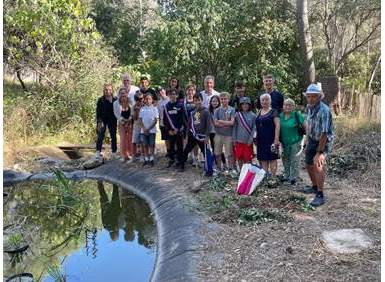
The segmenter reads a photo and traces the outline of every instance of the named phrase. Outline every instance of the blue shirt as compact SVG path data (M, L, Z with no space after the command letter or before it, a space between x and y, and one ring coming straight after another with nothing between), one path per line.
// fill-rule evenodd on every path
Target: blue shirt
M334 138L334 128L333 124L332 117L329 107L321 101L312 108L309 104L307 107L307 112L308 134L309 138L315 141L319 141L320 137L323 133L327 133L327 139L330 143Z

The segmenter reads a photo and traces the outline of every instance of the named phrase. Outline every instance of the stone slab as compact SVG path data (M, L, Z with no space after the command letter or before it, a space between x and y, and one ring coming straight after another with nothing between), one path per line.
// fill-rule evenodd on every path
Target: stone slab
M359 252L364 249L372 246L372 242L370 238L366 235L362 229L338 229L340 230L324 231L323 233L323 237L325 241L327 248L336 253L354 253Z

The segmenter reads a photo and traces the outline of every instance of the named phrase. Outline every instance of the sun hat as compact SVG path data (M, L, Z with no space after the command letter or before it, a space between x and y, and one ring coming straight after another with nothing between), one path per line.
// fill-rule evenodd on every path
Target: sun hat
M306 94L318 94L322 96L322 98L324 94L322 90L322 84L320 83L312 83L314 84L310 84L307 89L306 92L302 93L306 96Z

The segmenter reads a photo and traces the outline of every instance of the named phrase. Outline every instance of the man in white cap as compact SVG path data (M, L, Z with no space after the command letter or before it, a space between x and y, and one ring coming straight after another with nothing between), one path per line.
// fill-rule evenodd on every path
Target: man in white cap
M325 161L326 154L328 153L329 145L334 138L334 129L331 112L328 106L321 101L324 96L320 82L317 84L310 84L305 94L307 101L307 121L308 125L306 151L306 161L308 173L312 183L312 186L308 186L301 191L305 193L315 193L316 195L314 199L310 204L315 207L317 207L324 204L323 190L324 178L325 177L323 168Z

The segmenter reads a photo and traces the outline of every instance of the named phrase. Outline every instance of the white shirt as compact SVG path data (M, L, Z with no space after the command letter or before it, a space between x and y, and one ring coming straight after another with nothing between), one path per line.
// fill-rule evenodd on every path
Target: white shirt
M208 109L210 105L210 100L212 96L219 96L220 93L213 89L211 95L207 95L206 91L204 90L200 92L202 94L203 98L203 106L207 108Z
M159 126L160 124L160 126L164 126L163 120L163 116L164 110L163 108L169 101L170 100L169 97L167 97L164 99L160 98L158 101L157 107L158 109L160 120Z
M159 118L159 116L158 109L152 105L150 106L146 106L146 105L142 107L139 113L139 118L141 118L143 123L144 127L148 128L154 121L154 120ZM150 133L156 133L157 131L156 126L154 126L154 127L150 129ZM141 129L141 133L144 133L144 131L145 130Z
M131 84L130 90L128 94L128 96L131 102L131 106L133 106L135 104L135 100L134 98L135 94L139 89L139 87L132 85Z

